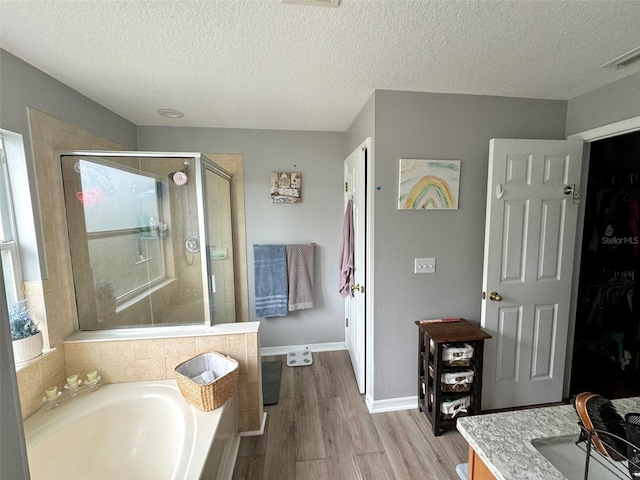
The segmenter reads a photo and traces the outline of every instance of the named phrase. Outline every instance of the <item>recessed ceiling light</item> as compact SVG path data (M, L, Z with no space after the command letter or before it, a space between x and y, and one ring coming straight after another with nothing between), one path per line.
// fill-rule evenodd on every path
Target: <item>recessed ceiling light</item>
M626 53L602 65L600 68L611 68L617 70L637 61L640 60L640 47L637 47Z
M162 116L167 118L174 119L178 119L184 117L183 113L174 109L170 109L166 108L165 109L161 109L157 110L157 113Z
M334 8L339 6L340 0L282 0L282 3L289 4L295 4L313 6L332 7Z

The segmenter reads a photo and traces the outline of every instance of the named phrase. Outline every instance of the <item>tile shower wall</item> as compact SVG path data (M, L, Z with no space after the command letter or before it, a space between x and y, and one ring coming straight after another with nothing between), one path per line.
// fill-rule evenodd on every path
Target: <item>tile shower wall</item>
M57 150L124 150L121 146L33 109L29 109L29 117L36 181L43 225L43 233L48 274L46 280L25 282L25 295L35 320L44 327L47 348L57 349L16 372L23 419L40 409L44 389L53 385L63 386L67 375L74 373L83 374L90 370L75 371L83 363L85 368L93 364L102 371L106 382L145 380L151 378L169 378L167 371L173 359L182 361L188 357L188 353L216 347L217 351L230 355L240 362L240 376L238 384L239 410L243 412L238 425L243 430L259 430L262 414L262 394L256 379L260 379L259 338L249 339L247 335L232 335L225 341L223 336L154 340L128 341L126 346L113 341L110 347L91 344L85 350L72 347L66 353L63 340L74 333L77 322L60 167ZM246 298L246 260L240 267L244 285L240 284L242 299ZM121 347L124 351L123 356L115 355ZM242 227L244 237L244 221L239 221ZM244 342L236 337L244 336ZM230 171L229 166L222 165Z
M47 278L41 281L25 282L25 295L29 306L34 305L33 317L43 328L46 348L56 348L56 352L45 356L17 372L17 377L23 419L39 409L43 390L52 385L63 385L66 377L62 340L74 333L77 322L64 203L61 169L56 151L65 150L123 150L121 146L33 109L29 109L29 118L34 167L41 218L47 270Z
M86 377L86 373L98 369L104 382L111 383L165 379L173 379L175 366L184 361L200 353L213 351L227 355L239 361L239 374L237 388L239 417L238 422L239 431L250 431L259 430L263 414L261 381L260 342L258 333L232 334L159 339L83 342L65 342L66 373Z

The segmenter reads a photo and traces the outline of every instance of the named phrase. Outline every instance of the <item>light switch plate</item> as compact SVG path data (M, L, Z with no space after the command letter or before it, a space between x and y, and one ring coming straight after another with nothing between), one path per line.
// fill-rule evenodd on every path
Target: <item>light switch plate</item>
M414 273L418 274L429 273L435 273L436 269L436 258L416 258L415 260Z

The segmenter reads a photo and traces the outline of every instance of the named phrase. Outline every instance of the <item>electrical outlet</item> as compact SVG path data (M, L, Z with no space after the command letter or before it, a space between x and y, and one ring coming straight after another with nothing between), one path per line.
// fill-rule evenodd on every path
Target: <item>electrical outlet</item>
M416 258L415 260L414 273L418 274L429 273L435 273L436 269L436 258Z

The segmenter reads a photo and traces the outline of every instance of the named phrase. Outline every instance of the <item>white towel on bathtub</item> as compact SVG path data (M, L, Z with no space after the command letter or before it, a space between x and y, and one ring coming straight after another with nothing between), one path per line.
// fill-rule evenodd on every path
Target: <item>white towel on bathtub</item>
M201 385L206 385L212 383L215 379L215 373L211 370L207 370L201 374L197 376L192 378L193 381Z

